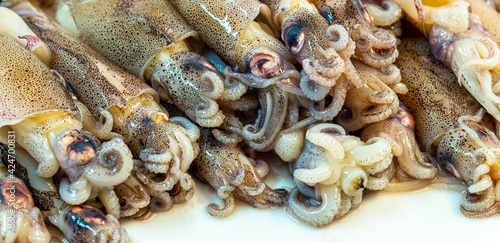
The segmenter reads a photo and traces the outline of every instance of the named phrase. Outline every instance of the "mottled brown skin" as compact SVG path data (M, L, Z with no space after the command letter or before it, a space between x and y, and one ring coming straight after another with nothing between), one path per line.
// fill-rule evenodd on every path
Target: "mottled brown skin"
M398 54L396 46L396 38L388 32L381 30L372 32L371 27L371 21L370 16L360 0L339 0L333 1L319 0L315 0L314 3L321 15L326 19L329 24L338 24L344 26L351 36L357 45L356 54L368 64L378 68L393 63ZM361 55L362 52L366 55Z
M207 94L212 86L222 89L222 78L218 75L214 66L205 58L195 53L190 52L172 51L168 54L168 61L158 61L154 59L162 50L172 47L190 37L196 37L196 33L169 2L157 0L137 1L106 1L102 0L90 1L80 1L76 0L72 2L73 17L80 36L85 42L119 66L131 72L140 78L148 80L153 88L158 91L163 98L177 105L194 120L204 126L219 126L223 118L221 113L215 105L215 101L221 94L211 96ZM211 113L205 116L196 112L205 108L219 113ZM209 80L201 76L208 73L213 74Z
M494 126L492 120L488 116L480 117L481 121L471 120L464 120L465 125L470 128L470 132L477 136L477 140L458 122L460 116L474 116L481 106L464 88L456 84L456 76L443 65L439 63L433 58L429 45L425 39L404 39L400 47L400 56L395 64L401 69L402 82L408 86L409 91L407 95L401 95L400 100L412 111L415 121L417 137L431 154L437 156L438 164L456 178L462 180L469 186L475 185L478 181L473 180L473 175L478 167L484 163L484 156L476 153L479 148L491 151L494 161L498 161L499 155L500 142L494 133ZM497 167L490 166L490 172L487 177L483 172L480 180L491 180L494 185L482 189L477 193L468 192L461 208L462 213L469 217L485 217L497 212L496 208L494 187L499 178Z
M241 38L247 29L249 24L257 18L262 21L270 27L275 28L269 16L269 8L256 0L238 0L234 1L222 0L172 0L171 2L194 28L198 31L202 40L229 65L244 68L243 57L246 53L237 53L237 49L239 45L255 46L262 45L264 40L249 40L249 43L241 43ZM250 70L241 69L246 72ZM283 53L287 50L281 50Z
M441 134L456 125L459 117L465 115L474 115L481 107L479 103L469 94L465 88L457 84L457 78L452 71L448 69L442 64L435 60L431 53L429 44L423 39L405 39L398 48L401 54L395 64L401 69L402 82L408 87L409 92L405 95L399 95L400 100L409 108L415 119L417 137L423 144L427 151Z
M471 9L472 13L477 14L480 18L481 22L492 35L497 45L500 45L500 25L498 24L500 17L500 13L490 6L483 0L467 0L471 5Z
M212 90L213 84L201 79L202 75L207 72L217 73L216 69L211 62L204 57L192 52L184 52L171 55L172 62L168 63L162 63L155 67L154 73L151 79L153 88L160 91L161 89L165 90L168 97L162 97L163 99L173 103L188 115L191 120L196 121L196 111L207 108L206 100L211 99L203 93Z
M148 148L152 148L157 153L161 153L169 149L169 140L177 138L172 133L172 131L179 130L179 125L168 121L166 115L163 114L161 119L157 120L157 113L153 111L149 111L147 107L139 109L139 111L126 118L128 121L130 127L135 128L128 131L122 131L127 137L134 138L127 143L135 157L139 157L141 150Z
M59 194L56 190L43 190L37 189L39 185L35 184L31 179L33 175L31 171L36 164L33 163L33 161L27 161L11 160L16 169L14 171L14 175L22 180L32 195L35 206L39 208L42 212L46 212L55 213L57 208L64 203ZM3 161L8 161L9 156L8 149L5 145L0 145L1 159ZM59 184L59 179L56 177L48 179L42 179L57 185ZM22 151L17 151L20 153Z
M80 36L87 44L126 70L142 78L147 64L163 49L179 41L195 35L194 31L180 15L170 5L168 1L156 0L141 1L137 0L129 0L125 1L117 0L96 0L92 1L78 0L71 0L73 10L72 14Z
M273 190L266 185L264 191L257 195L253 196L246 193L244 187L254 187L259 183L263 183L259 177L253 165L248 163L242 162L238 156L245 156L240 148L236 146L231 146L221 143L214 138L210 130L203 128L199 142L201 151L199 156L193 162L191 169L201 181L209 184L217 191L224 186L235 186L235 190L225 199L226 205L233 196L242 200L254 207L265 208L282 205L286 202L288 194L284 189L277 189ZM233 180L238 173L237 170L244 170L244 181L239 185L234 185Z
M45 65L35 56L30 53L9 37L0 34L0 61L0 95L0 115L0 127L7 125L13 125L25 119L39 115L60 112L65 112L77 115L77 109L63 84L56 79Z
M152 95L159 102L158 96L154 90L142 81L129 73L124 71L76 37L68 33L47 18L41 17L39 13L33 12L31 16L24 13L23 18L28 25L52 50L52 58L51 67L59 72L71 86L76 93L79 100L85 104L94 115L101 109L106 110L112 106L124 107L131 100L145 93Z

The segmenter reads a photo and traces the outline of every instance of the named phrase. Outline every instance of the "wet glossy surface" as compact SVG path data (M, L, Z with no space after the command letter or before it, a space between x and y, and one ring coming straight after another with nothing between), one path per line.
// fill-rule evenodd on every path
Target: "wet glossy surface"
M459 202L462 197L461 193L454 191L427 189L422 191L401 193L377 193L366 196L358 209L341 220L335 221L329 226L321 228L315 228L293 220L283 208L263 210L258 210L238 201L234 215L227 219L220 219L209 216L205 208L210 203L215 201L220 204L214 191L208 186L196 181L197 191L192 199L184 204L173 208L169 213L161 214L146 222L121 222L129 234L130 242L135 243L153 242L167 238L172 242L246 242L331 243L370 242L473 242L490 241L497 238L493 235L473 232L493 232L497 229L500 216L495 216L478 220L470 219L463 216L459 209ZM272 188L281 185L291 185L289 181L284 181L270 174L266 181ZM214 233L224 231L222 234ZM281 172L286 168L282 167Z

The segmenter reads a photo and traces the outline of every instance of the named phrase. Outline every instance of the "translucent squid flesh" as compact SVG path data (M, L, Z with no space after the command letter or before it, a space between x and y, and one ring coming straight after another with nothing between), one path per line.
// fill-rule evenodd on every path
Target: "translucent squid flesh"
M38 58L22 47L11 38L0 34L0 44L2 48L0 68L4 74L0 79L1 85L0 92L5 95L0 98L0 125L3 137L7 137L7 130L11 129L17 143L27 150L40 164L37 171L38 175L45 177L51 177L61 168L68 178L63 181L60 186L61 192L65 192L67 202L77 204L85 201L90 195L91 188L114 186L124 181L132 169L132 155L129 149L121 139L115 138L107 142L102 143L88 131L82 129L80 114L65 86Z
M55 178L44 178L40 177L35 173L37 162L25 151L20 148L16 148L16 155L14 175L21 179L32 194L34 205L39 208L46 220L63 232L65 239L70 242L107 243L108 242L128 242L128 238L126 230L121 227L117 219L113 216L109 214L105 215L98 209L88 205L70 205L65 203L60 196L55 185ZM3 160L8 158L8 149L5 145L0 145ZM37 231L37 228L32 229Z
M403 40L399 47L400 55L395 64L401 69L402 82L408 86L409 91L407 95L401 95L400 99L412 112L415 119L416 137L421 141L427 152L436 157L440 167L447 171L454 177L462 181L468 186L467 194L461 203L461 212L468 217L484 217L498 212L500 167L500 142L495 134L493 119L485 115L479 103L462 87L449 80L457 79L451 71L434 59L426 41L422 39L416 40Z
M302 152L290 165L290 169L297 187L292 190L287 206L287 210L302 221L317 227L328 225L334 220L342 217L361 203L363 192L365 188L372 190L381 190L387 185L389 178L377 175L391 168L393 158L389 141L381 137L374 137L365 142L361 141L358 137L347 135L342 127L335 124L321 123L312 125L306 130Z

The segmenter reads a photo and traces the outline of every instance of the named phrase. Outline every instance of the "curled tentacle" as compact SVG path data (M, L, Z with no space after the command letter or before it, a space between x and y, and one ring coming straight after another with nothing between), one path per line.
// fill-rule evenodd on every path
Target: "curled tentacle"
M121 202L121 213L120 217L128 217L136 214L139 210L148 206L150 202L150 197L145 188L135 177L136 176L131 175L127 180L120 184L114 187L114 190Z
M319 227L327 225L331 223L340 210L340 206L342 198L341 193L341 188L331 186L324 189L321 194L321 203L316 206L304 202L305 200L301 198L302 196L296 187L294 188L290 194L289 203L288 201L287 210L304 221L314 226Z
M360 58L367 64L376 68L380 68L393 63L398 55L395 36L391 33L385 30L380 29L372 31L371 27L372 21L367 11L360 0L345 0L343 1L314 1L315 4L319 11L329 24L331 24L330 28L340 25L345 27L345 34L341 35L337 34L336 36L345 36L345 39L353 39L356 43L356 48L355 55ZM391 12L397 19L397 12ZM392 6L390 4L385 6Z
M202 141L200 145L203 151L193 164L192 169L197 177L204 182L208 183L216 190L219 197L224 200L224 206L220 207L215 204L210 204L208 208L210 214L217 217L226 217L232 213L235 205L234 198L238 198L255 207L264 208L283 205L288 195L286 191L279 189L274 190L270 188L261 181L260 176L264 173L257 171L254 164L251 159L247 158L239 148L220 143L216 138L212 136L208 130L202 130Z
M244 127L241 135L248 143L252 148L258 151L268 151L272 149L272 144L283 126L287 114L288 102L288 94L279 89L278 87L274 86L262 91L259 91L261 103L261 109L255 125L248 125Z
M470 19L470 26L468 32L455 34L450 30L439 26L435 26L431 29L429 40L433 53L436 59L441 61L453 70L459 79L459 82L464 85L467 89L497 120L500 119L500 112L498 106L500 100L498 82L494 76L498 69L499 63L500 50L491 36L480 22L478 16L471 14Z
M379 26L390 26L401 19L403 15L402 16L402 11L401 6L394 2L389 0L381 2L380 6L375 4L369 3L365 3L364 5L370 16L372 25Z
M311 115L316 119L321 120L330 120L337 116L341 110L347 94L348 90L348 86L347 82L344 77L338 80L337 85L330 90L330 94L332 98L331 104L325 108L316 106L319 104L310 103L309 107Z

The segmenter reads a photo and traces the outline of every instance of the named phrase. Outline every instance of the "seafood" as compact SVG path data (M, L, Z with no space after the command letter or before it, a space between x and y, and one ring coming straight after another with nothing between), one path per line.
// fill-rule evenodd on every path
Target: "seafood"
M190 119L205 127L216 127L223 123L224 116L216 101L220 99L225 100L234 100L238 98L246 91L246 87L239 85L230 86L229 80L224 80L218 73L215 67L205 58L193 52L196 46L196 32L189 26L168 1L157 0L139 1L132 0L122 1L87 1L73 0L65 4L61 1L55 19L67 26L74 26L71 30L83 39L86 43L118 65L142 79L148 81L163 99L172 102L187 114Z
M403 16L401 7L395 2L390 0L386 0L381 2L377 0L362 0L363 4L371 19L372 29L383 29L392 32L396 36L402 36L401 22L399 21Z
M391 147L387 139L380 137L373 137L365 143L355 136L347 135L344 129L340 125L325 123L311 125L306 131L304 144L300 156L290 164L290 169L297 187L292 190L287 206L287 210L304 222L317 227L328 225L334 220L342 217L352 209L357 207L361 202L364 189L377 190L383 189L388 184L388 178L381 176L387 171L392 169L393 156L391 152Z
M0 162L0 226L0 238L4 243L21 242L46 243L50 241L51 236L47 229L41 213L39 209L35 207L33 199L28 189L21 180L14 176L7 173L7 168ZM13 166L8 167L13 170ZM7 161L2 161L6 164L7 164Z
M15 138L16 142L28 151L39 163L37 174L43 177L51 177L61 168L68 178L64 179L60 185L60 191L67 202L77 204L85 201L89 197L92 188L106 187L113 186L122 182L128 177L132 168L132 154L123 141L118 138L102 143L90 133L82 128L77 109L65 86L37 57L30 53L9 37L0 34L0 44L2 48L0 67L2 73L0 93L4 94L0 99L0 128L2 128L2 137L10 129L16 134Z
M494 118L500 121L500 98L497 86L498 84L498 73L500 49L488 30L483 25L479 16L468 11L470 6L469 2L462 0L457 0L441 1L434 3L423 1L418 1L396 0L401 6L407 15L407 18L424 34L429 37L429 41L435 57L453 70L459 79L460 83L465 86L468 90Z
M295 61L290 53L287 49L277 38L277 32L270 15L270 9L265 5L255 0L244 1L240 0L234 1L218 0L214 1L202 0L187 1L183 0L175 0L170 1L179 11L179 12L199 33L204 42L227 63L232 66L236 66L240 71L249 72L259 76L258 68L262 66L270 71L275 71L271 68L266 66L279 64L285 62L295 63ZM267 60L271 63L260 64L258 60L262 61ZM268 48L259 50L259 48L267 47ZM275 54L269 57L269 53ZM262 59L266 57L268 55L268 59Z
M489 7L485 1L477 0L467 0L470 4L471 9L472 13L477 14L479 17L481 22L490 33L493 37L498 46L500 44L500 29L497 23L500 17L500 13ZM500 2L496 1L489 1L494 2L498 9L500 6Z
M265 208L284 205L288 197L288 192L283 189L272 189L260 180L268 173L268 168L266 163L262 161L255 161L249 158L236 146L232 146L219 142L211 133L209 129L202 129L200 140L199 140L201 151L200 155L196 158L191 168L197 177L202 181L209 184L216 190L219 197L225 201L223 207L211 203L208 207L208 211L210 215L218 217L227 217L234 211L235 203L235 198L239 198L254 207L261 208Z
M83 127L102 138L108 138L113 135L111 129L124 137L134 156L144 161L140 167L135 169L139 180L146 184L151 184L151 178L158 177L160 172L165 178L160 182L154 182L154 189L158 193L171 190L179 180L184 190L194 190L194 183L187 173L188 168L197 154L198 148L195 142L198 137L192 135L199 133L198 128L186 119L173 117L169 119L162 106L157 103L158 99L157 93L139 79L121 69L78 39L55 25L41 13L32 8L17 5L15 10L23 13L23 18L28 24L53 51L53 56L50 66L64 76L78 97L90 110L80 107L84 114L92 120L94 115L98 117L94 123ZM106 120L102 124L97 120ZM183 201L190 199L186 197Z
M237 136L239 141L244 140L256 151L268 151L272 149L272 144L277 135L283 127L286 118L294 115L290 110L292 95L322 99L326 93L322 96L315 88L317 86L308 79L304 79L291 63L295 61L284 45L277 39L272 31L273 26L268 7L257 1L226 1L222 0L212 1L180 1L170 1L195 29L199 32L202 39L225 61L230 65L237 67L246 74L238 73L227 67L224 72L227 78L233 79L253 88L258 88L257 96L260 106L259 113L253 124L243 124L237 116L229 115L222 127L224 131L215 131L217 139L225 143L234 144ZM243 96L235 102L248 103L239 107L221 101L221 104L233 110L246 110L250 101ZM231 30L226 32L226 25L231 26ZM225 18L224 22L218 21Z
M386 120L395 115L398 110L399 100L396 94L405 94L407 90L406 86L400 82L401 78L399 69L394 65L390 65L381 70L376 69L358 61L352 61L358 71L364 86L354 89L350 89L347 93L343 110L339 114L336 118L336 122L349 132L356 131L369 124Z
M338 1L314 0L313 3L321 14L327 21L331 25L337 24L343 26L348 32L351 38L356 44L355 54L367 64L376 68L380 68L391 64L396 60L398 53L396 46L396 37L384 29L378 29L372 32L371 25L371 18L368 12L365 8L360 0L346 0ZM376 23L380 25L389 25L398 20L402 17L402 12L394 2L384 2L388 8L386 16L390 13L394 19L388 19L386 22ZM377 8L373 8L372 13L378 13L383 11L376 12ZM380 15L376 15L376 20L381 19Z
M415 120L416 136L422 143L426 151L437 157L438 164L455 178L464 182L467 186L467 192L461 203L461 212L468 217L483 217L498 212L498 181L500 177L498 160L500 156L500 142L494 132L493 120L484 115L484 111L479 113L481 106L464 88L450 81L456 78L451 71L435 60L430 51L429 44L423 39L416 40L403 40L399 47L400 55L395 64L401 69L402 82L407 85L409 90L408 94L400 96L401 101L411 110Z
M2 24L0 28L0 32L12 38L18 42L22 46L26 49L30 51L40 58L45 64L49 64L51 57L51 52L49 47L45 43L40 40L22 20L16 13L12 11L7 8L0 6L0 21Z
M400 170L394 174L398 177L399 181L409 181L411 178L419 180L432 179L437 175L437 169L420 149L416 139L414 131L415 127L415 122L409 110L401 102L397 114L393 117L370 125L363 129L360 137L364 142L374 137L382 137L387 139L390 143L392 149L392 153L398 166L395 170Z
M113 216L109 214L105 215L98 209L88 205L70 205L65 203L59 195L54 184L55 178L44 178L40 177L35 173L37 162L27 153L20 148L16 148L16 157L14 174L24 182L32 195L34 203L42 212L47 221L48 221L62 231L66 240L73 242L128 242L128 238L126 230L121 227L117 219ZM3 159L7 158L7 147L1 144L0 148Z

